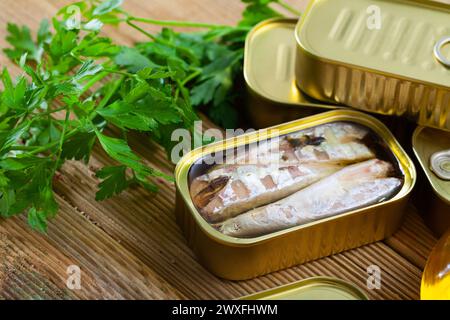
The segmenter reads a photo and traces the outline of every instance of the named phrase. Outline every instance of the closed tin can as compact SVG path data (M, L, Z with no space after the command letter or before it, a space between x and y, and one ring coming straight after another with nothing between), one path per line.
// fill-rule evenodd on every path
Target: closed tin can
M366 114L350 110L336 110L301 119L264 130L246 134L194 150L183 157L177 165L175 171L177 194L176 214L178 223L184 232L188 242L200 261L206 268L219 277L234 280L240 280L252 278L373 242L380 240L393 234L401 223L404 209L416 180L416 170L411 160L387 128L381 122ZM403 184L396 195L383 202L305 224L254 238L236 238L221 233L204 219L196 208L191 198L189 188L191 182L202 168L198 163L212 154L234 149L263 140L272 139L303 130L338 121L352 123L368 128L386 147L402 176Z
M406 116L423 126L450 130L450 44L450 5L430 1L412 0L316 0L311 2L299 23L296 30L297 45L296 73L298 87L313 98L325 101L347 105L361 110L388 115Z
M261 292L241 298L240 300L369 300L366 294L358 287L346 281L340 279L328 277L313 277L283 286Z
M270 19L259 24L249 33L246 40L244 60L244 76L248 92L247 111L252 125L257 128L263 128L300 118L335 108L332 104L319 101L309 97L298 89L295 79L295 55L296 51L295 30L298 19Z
M422 127L418 127L414 133L413 138L413 150L422 169L420 173L423 177L419 186L418 205L424 213L424 219L426 223L438 237L444 234L450 227L450 133L430 128Z

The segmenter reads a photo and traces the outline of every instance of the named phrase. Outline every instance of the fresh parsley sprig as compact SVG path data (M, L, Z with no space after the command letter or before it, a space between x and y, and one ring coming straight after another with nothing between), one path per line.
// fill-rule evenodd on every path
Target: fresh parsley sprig
M238 26L229 26L190 22L165 21L133 16L121 9L122 0L81 1L61 9L51 21L43 20L34 39L27 26L20 27L10 22L7 27L8 33L7 40L12 46L4 50L5 54L19 65L23 73L14 81L6 68L0 75L3 89L0 93L0 216L6 218L26 212L30 226L42 232L46 232L48 219L54 217L58 209L53 190L53 181L56 173L67 159L88 162L96 142L116 164L97 170L96 175L101 180L96 198L103 200L120 193L131 185L139 185L151 191L158 190L152 178L174 179L149 166L132 150L127 141L127 132L133 130L147 133L169 152L174 144L170 139L173 129L182 127L192 131L199 110L205 111L211 118L224 127L235 127L238 115L233 106L237 97L235 79L242 73L243 47L246 34L253 25L265 19L281 15L270 6L278 5L297 15L296 11L280 0L242 0L248 5ZM112 39L101 36L100 31L104 24L124 24L148 36L148 41L130 47L118 46ZM188 27L207 29L200 32L180 33L166 27ZM154 34L145 31L143 24L166 26L160 33ZM107 126L114 126L120 132L117 137L107 133Z

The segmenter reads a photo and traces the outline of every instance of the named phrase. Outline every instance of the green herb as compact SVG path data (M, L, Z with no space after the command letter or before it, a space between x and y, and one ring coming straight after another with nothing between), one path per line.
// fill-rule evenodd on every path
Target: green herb
M202 110L223 127L235 127L238 117L234 107L237 94L235 80L242 72L243 48L246 34L253 25L265 19L282 15L272 7L277 5L297 15L297 12L281 1L255 1L243 0L247 5L238 27L190 22L164 21L131 16L121 9L122 0L78 2L61 9L51 22L43 20L35 38L26 26L20 27L12 23L7 25L9 48L4 50L5 54L22 68L24 74L13 81L7 69L2 72L0 78L4 88L0 93L0 216L7 218L25 212L31 227L42 232L46 232L48 219L54 217L58 209L53 190L53 181L56 173L66 160L73 159L88 162L96 142L116 164L98 170L96 174L100 181L96 200L103 200L120 193L131 185L139 185L151 191L158 190L153 178L173 179L144 163L127 143L127 131L134 130L147 133L170 152L173 143L170 139L172 130L181 127L193 131L194 121L198 120L197 111ZM122 24L146 35L149 40L131 47L118 46L109 38L102 37L99 32L104 24ZM166 28L156 35L146 32L142 24L152 24L167 27L189 27L207 29L202 32L182 33ZM110 133L119 130L118 138ZM78 12L83 20L78 21Z

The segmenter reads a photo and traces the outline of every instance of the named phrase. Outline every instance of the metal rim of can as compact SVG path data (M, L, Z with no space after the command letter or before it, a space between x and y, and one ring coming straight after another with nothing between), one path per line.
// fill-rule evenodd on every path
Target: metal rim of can
M445 66L450 68L450 60L445 57L441 50L446 45L450 43L450 36L446 36L442 38L435 44L434 49L434 55L437 60L442 64Z
M446 180L450 180L450 150L447 150L443 151L437 152L432 155L430 159L431 166L431 170L441 179Z
M351 299L360 300L370 300L365 291L355 284L345 280L333 277L321 276L316 276L301 280L285 285L239 298L238 300L277 300L279 299L298 300L294 297L300 292L307 297L309 290L321 287L324 295L320 300L353 300ZM337 297L342 294L341 298Z
M224 235L213 227L200 215L191 200L187 180L189 170L194 162L204 156L211 153L259 141L260 139L270 139L274 137L309 128L322 124L335 121L350 121L367 127L371 129L385 141L386 141L400 162L405 174L405 182L402 188L395 197L385 202L381 202L363 209L359 209L347 212L339 216L341 218L365 210L376 207L380 207L401 200L409 195L414 187L417 179L416 169L410 158L388 128L382 122L370 115L359 111L348 109L340 109L322 113L285 123L263 130L242 135L236 138L232 138L195 149L183 157L178 163L175 170L176 186L181 194L181 198L185 205L189 210L199 228L210 238L222 244L240 247L252 246L297 232L301 229L310 227L314 225L323 223L328 220L336 219L336 217L331 217L295 227L282 230L258 237L250 238L236 238Z

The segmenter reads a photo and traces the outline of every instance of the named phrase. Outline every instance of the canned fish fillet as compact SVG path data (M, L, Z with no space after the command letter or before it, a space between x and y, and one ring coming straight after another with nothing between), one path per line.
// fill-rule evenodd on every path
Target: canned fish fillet
M215 274L228 279L246 279L339 252L381 239L393 233L400 224L406 202L415 181L415 169L409 158L389 131L382 123L370 116L355 111L339 110L314 116L239 137L192 151L181 160L176 169L177 191L177 218L191 245L203 264ZM223 161L218 164L213 159Z
M389 115L407 116L421 125L450 130L450 5L431 1L401 0L314 0L310 5L297 26L296 33L298 47L296 65L296 74L299 88L312 97L317 99L346 105L362 110Z

